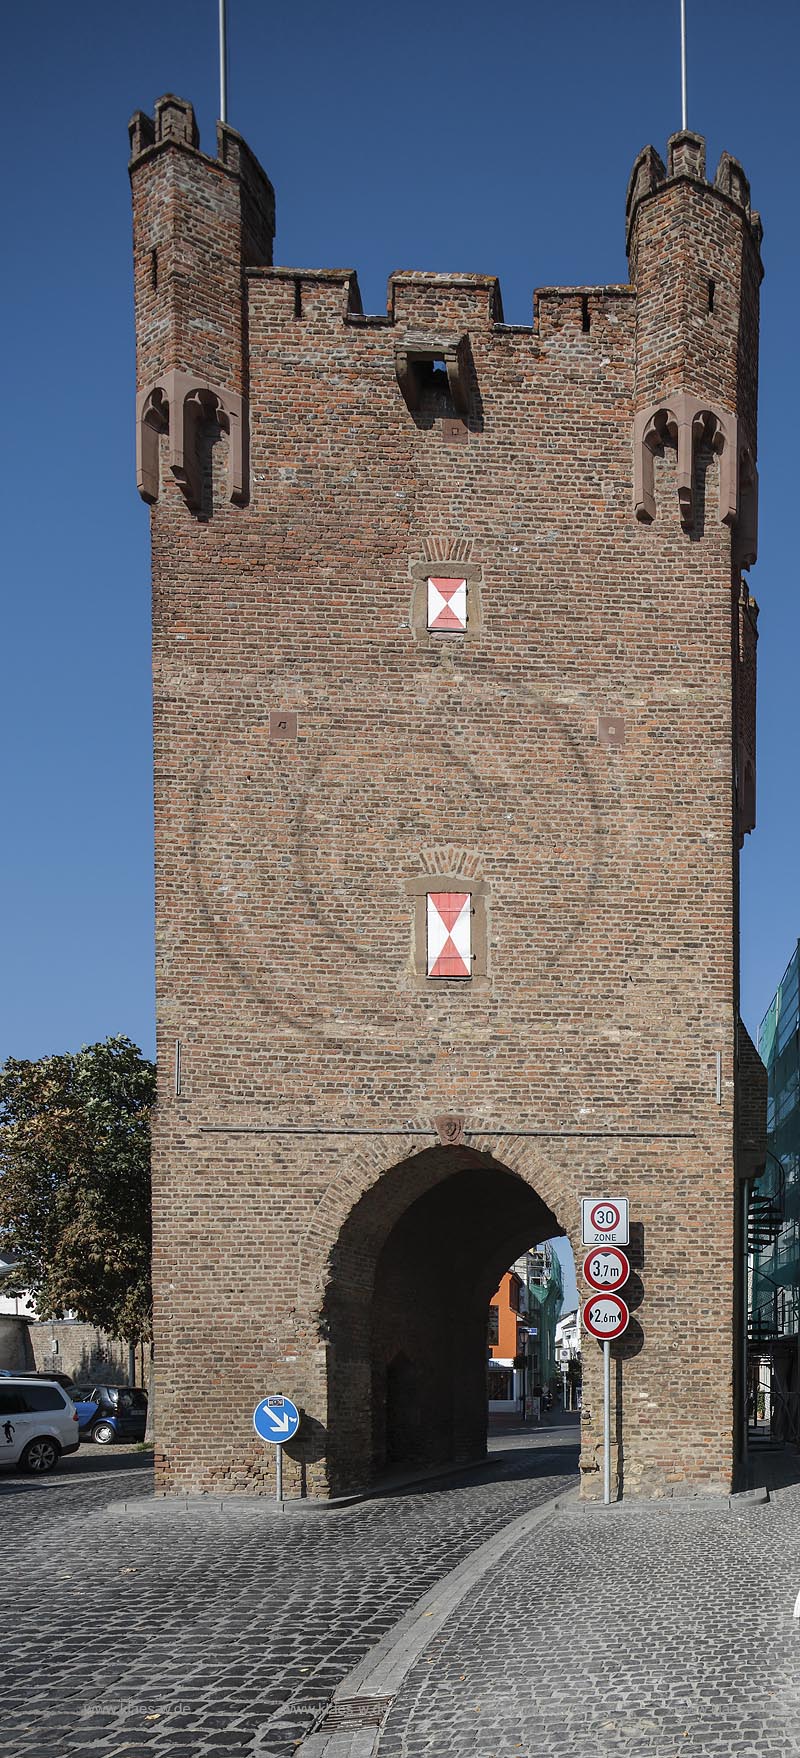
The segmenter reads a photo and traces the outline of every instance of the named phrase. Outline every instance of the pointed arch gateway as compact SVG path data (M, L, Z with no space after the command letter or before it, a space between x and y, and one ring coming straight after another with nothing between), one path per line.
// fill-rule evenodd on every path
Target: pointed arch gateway
M321 1328L327 1344L328 1402L328 1478L332 1495L364 1488L387 1470L421 1468L478 1457L485 1450L487 1423L486 1378L488 1304L504 1270L528 1245L565 1232L556 1215L523 1176L489 1152L463 1145L423 1150L385 1170L350 1209L330 1254Z

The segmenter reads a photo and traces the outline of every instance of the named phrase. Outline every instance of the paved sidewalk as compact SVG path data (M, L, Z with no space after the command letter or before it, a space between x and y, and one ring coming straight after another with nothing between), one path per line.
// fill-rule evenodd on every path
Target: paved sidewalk
M152 1500L149 1462L127 1449L84 1449L45 1480L0 1474L0 1633L4 1684L0 1737L1 1758L259 1758L290 1758L344 1676L435 1583L516 1517L540 1506L577 1479L577 1430L545 1428L497 1439L486 1465L357 1505L277 1517L273 1505L246 1498L187 1504Z
M375 1744L359 1748L383 1758L735 1758L794 1758L800 1751L800 1625L792 1616L800 1581L800 1487L782 1490L770 1504L694 1502L588 1507L572 1504L530 1534L481 1579L423 1651L396 1693Z

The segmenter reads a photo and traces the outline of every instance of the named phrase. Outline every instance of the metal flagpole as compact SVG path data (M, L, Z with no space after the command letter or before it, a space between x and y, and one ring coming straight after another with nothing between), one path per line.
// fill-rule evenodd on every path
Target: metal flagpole
M681 80L682 102L682 130L686 131L688 126L687 117L687 85L686 62L686 0L680 0L681 30Z
M610 1339L606 1338L603 1342L604 1431L604 1504L609 1505L611 1500L610 1481L611 1433L610 1412Z
M223 123L227 123L227 45L226 22L226 0L219 0L219 51L220 73L220 119Z

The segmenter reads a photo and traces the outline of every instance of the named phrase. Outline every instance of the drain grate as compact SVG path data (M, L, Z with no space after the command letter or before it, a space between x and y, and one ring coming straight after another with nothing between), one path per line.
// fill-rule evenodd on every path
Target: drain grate
M390 1697L354 1697L349 1699L342 1699L331 1704L321 1724L322 1730L354 1730L379 1726L394 1700Z

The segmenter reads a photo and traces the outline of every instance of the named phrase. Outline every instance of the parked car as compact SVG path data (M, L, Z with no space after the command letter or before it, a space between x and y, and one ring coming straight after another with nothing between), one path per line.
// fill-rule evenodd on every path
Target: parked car
M45 1380L49 1382L55 1382L63 1388L74 1403L77 1389L74 1379L68 1374L56 1371L30 1370L15 1372L10 1369L0 1369L0 1376L28 1380Z
M111 1444L116 1441L140 1441L144 1439L147 1416L147 1395L141 1388L103 1384L77 1391L75 1399L82 1439L91 1439L101 1444Z
M28 1378L5 1373L0 1378L0 1464L22 1466L27 1472L40 1473L52 1469L62 1455L76 1451L80 1443L78 1412L64 1389L55 1381L32 1376Z

